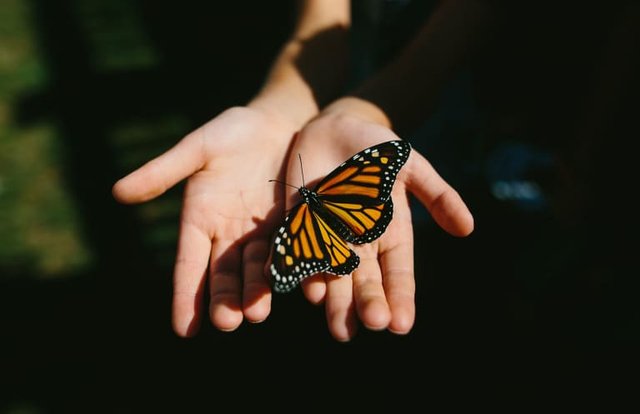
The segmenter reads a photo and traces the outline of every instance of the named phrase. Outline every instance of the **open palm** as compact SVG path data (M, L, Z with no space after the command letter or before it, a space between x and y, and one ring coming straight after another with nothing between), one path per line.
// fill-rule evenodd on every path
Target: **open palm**
M181 180L188 177L184 195L177 255L174 273L173 322L174 329L179 335L190 336L196 332L202 316L206 282L208 281L210 300L209 313L212 323L221 330L232 330L238 327L244 318L257 323L266 318L270 312L271 292L262 271L268 254L269 239L284 209L282 187L267 184L269 179L284 179L284 165L295 127L282 119L259 110L246 107L239 107L227 110L183 139L173 148L116 183L113 190L115 198L124 203L140 203L156 197Z
M415 320L412 223L407 192L413 193L428 210L440 226L453 235L464 236L473 230L473 219L459 195L442 179L425 159L414 150L406 164L398 175L392 194L394 205L394 218L383 235L372 243L353 247L361 259L359 267L353 272L352 277L339 277L328 275L313 276L303 281L303 289L306 296L312 303L325 303L329 330L337 340L348 340L354 335L359 318L367 328L375 330L387 329L396 333L407 333L411 328ZM310 188L342 162L363 149L382 142L399 138L390 130L378 125L342 115L325 115L314 120L300 132L292 148L287 169L287 182L300 186L302 175L297 154L302 158L305 177ZM287 208L291 208L299 199L293 190L287 188Z

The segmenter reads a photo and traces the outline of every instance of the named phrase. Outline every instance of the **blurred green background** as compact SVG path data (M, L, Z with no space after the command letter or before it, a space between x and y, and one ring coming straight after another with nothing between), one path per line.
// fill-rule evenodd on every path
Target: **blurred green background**
M229 106L243 104L257 90L274 55L290 31L294 15L292 2L202 2L191 0L166 4L149 0L0 0L0 343L0 413L89 412L137 412L136 407L169 409L174 398L184 391L214 399L232 390L257 389L269 396L273 373L281 371L296 387L315 380L318 372L336 373L338 384L368 380L379 367L402 388L408 367L429 379L438 377L438 390L482 384L484 371L490 368L505 378L543 370L549 360L558 361L556 379L589 370L582 364L597 355L616 356L616 348L638 343L637 271L630 240L635 225L611 227L606 219L619 210L598 196L612 189L601 183L614 176L616 195L637 187L627 169L632 163L620 137L597 170L586 167L589 201L597 200L572 220L557 219L546 201L533 205L499 196L495 187L523 164L540 163L544 171L526 177L551 194L556 176L549 177L549 145L520 146L532 129L523 134L494 120L503 109L493 101L513 102L507 93L522 93L520 100L551 141L575 120L555 93L582 99L581 88L561 87L567 79L552 76L502 50L493 51L505 61L482 62L477 70L489 78L507 80L503 90L492 89L479 110L469 96L480 89L467 72L454 80L444 95L440 108L416 135L414 142L459 190L476 216L477 231L465 241L446 236L421 212L416 217L418 316L415 329L408 337L362 331L351 344L336 344L327 333L322 308L309 306L298 293L277 298L272 315L263 325L243 326L235 333L223 334L206 325L194 340L178 340L170 330L171 271L176 242L181 186L142 206L120 206L111 199L110 186L120 177L173 145L178 139ZM408 35L410 24L420 20L415 8L396 13L390 5L391 18L376 34L389 49ZM602 136L623 137L621 130L634 123L625 99ZM537 391L507 380L496 387L524 397ZM576 63L563 74L575 80L589 73ZM536 76L519 78L507 72L520 64ZM541 107L535 108L527 93L547 94ZM501 156L525 153L507 168ZM364 21L357 32L371 35L375 30ZM355 61L355 72L369 66Z
M145 230L144 240L128 241L147 247L153 264L167 265L171 258L151 244L173 243L176 232L172 219L177 213L180 205L175 193L140 208L118 213L108 194L112 181L130 171L176 142L181 136L228 105L242 103L259 86L262 74L287 32L290 14L285 3L279 7L256 7L241 16L244 24L233 27L220 21L241 11L233 6L186 6L178 10L144 2L112 1L71 1L51 2L3 1L1 9L2 51L0 87L2 125L1 194L2 279L21 278L46 279L72 278L100 266L100 262L114 259L108 252L125 240L111 224L120 222L112 214L125 214L143 223L155 222ZM279 17L279 28L267 27L261 13L265 11ZM221 36L232 36L237 43L220 44ZM208 13L212 16L194 20L193 13ZM262 40L252 39L253 31L263 32ZM216 59L205 58L208 52L218 54ZM232 77L220 83L221 75ZM166 225L155 225L166 217ZM173 25L180 34L168 29Z
M113 407L127 408L124 382L131 384L154 373L146 369L155 366L155 359L138 358L154 348L163 354L183 345L194 355L172 358L178 368L186 360L205 358L203 348L194 352L191 344L177 340L170 331L170 286L180 204L180 185L152 203L134 207L118 206L111 197L111 185L120 177L173 145L179 138L229 106L245 103L260 85L268 65L290 30L293 11L290 1L275 5L209 4L190 0L179 5L127 0L54 1L0 0L0 307L1 311L0 412L73 412L103 393L97 388L118 380L121 384L101 406L87 412L112 412Z
M86 269L92 260L91 253L84 244L78 216L61 168L62 151L54 121L50 117L25 124L17 122L16 115L20 108L17 104L23 97L48 89L49 83L46 61L39 50L38 40L34 31L30 6L24 1L3 1L1 14L2 24L2 59L0 63L0 92L2 120L0 173L2 177L0 207L2 214L0 224L2 279L21 277L41 278L70 277Z

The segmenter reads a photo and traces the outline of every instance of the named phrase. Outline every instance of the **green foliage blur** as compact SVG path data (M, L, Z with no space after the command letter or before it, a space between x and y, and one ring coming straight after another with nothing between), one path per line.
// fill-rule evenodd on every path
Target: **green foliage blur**
M84 191L109 194L108 181L126 173L157 153L159 147L168 146L187 130L189 123L182 114L140 116L135 119L114 119L107 113L93 113L106 109L108 105L87 107L91 102L77 102L79 88L99 88L100 79L134 71L153 70L159 62L156 50L142 31L142 25L132 3L125 1L97 2L70 2L86 52L85 56L74 56L73 44L68 45L69 50L52 50L53 45L39 39L38 10L31 3L19 0L2 0L0 11L0 280L67 278L89 274L98 264L96 245L91 239L100 235L87 235L87 212L110 211L111 200L93 196ZM157 222L166 216L176 218L179 206L178 198L169 198L134 210L143 221ZM177 225L167 220L167 225L154 226L145 243L173 244ZM95 163L96 168L106 163L99 160L73 160L77 157L101 157L110 163L111 170L91 176L89 171L77 168L85 163ZM69 137L75 133L73 122L87 123L87 115L100 122L85 127L92 134L80 137ZM84 154L78 154L73 147L75 139L101 141ZM51 62L54 53L61 54L64 65L70 65L71 74L63 73L57 61ZM159 253L156 258L163 264L169 264L169 257ZM99 98L88 89L83 91L90 97ZM99 153L104 148L112 148L111 153ZM102 206L94 202L99 199L106 204ZM118 105L115 101L105 103Z

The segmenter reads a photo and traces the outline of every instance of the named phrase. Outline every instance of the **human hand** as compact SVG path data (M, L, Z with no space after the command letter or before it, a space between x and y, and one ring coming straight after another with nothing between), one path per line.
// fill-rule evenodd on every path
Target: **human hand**
M120 180L113 187L114 198L123 203L141 203L155 198L183 179L189 177L184 192L174 279L172 325L179 336L190 336L196 333L201 321L207 278L210 298L209 313L212 324L221 330L228 331L236 329L245 317L249 322L260 322L269 315L271 303L270 288L262 272L269 252L269 240L284 207L282 187L268 184L269 179L284 179L284 164L291 140L297 128L293 123L262 108L238 107L229 109L187 136L171 149Z
M437 173L417 151L413 150L407 162L398 175L393 190L394 216L385 233L377 240L371 243L352 247L360 257L360 264L350 277L339 277L331 275L315 275L304 280L301 285L305 295L310 302L318 304L324 302L329 330L337 340L348 341L356 332L358 317L366 328L374 330L388 329L394 333L403 334L410 331L415 319L412 222L407 192L412 193L429 211L437 223L446 231L457 236L466 236L473 230L473 218L461 198ZM314 180L322 178L346 159L363 149L382 142L399 138L390 130L380 125L356 117L328 112L318 117L301 130L291 150L286 177L287 182L294 185L302 184L298 153L302 157L304 172L310 188L314 187ZM294 190L287 188L287 209L299 201Z

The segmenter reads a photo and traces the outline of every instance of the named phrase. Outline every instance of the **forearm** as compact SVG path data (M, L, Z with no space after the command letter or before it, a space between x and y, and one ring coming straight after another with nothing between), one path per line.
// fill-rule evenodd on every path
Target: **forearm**
M275 60L263 86L250 105L272 111L276 111L296 124L302 125L318 113L319 109L336 96L342 90L346 76L348 56L347 31L350 24L350 11L349 0L306 0L301 3L296 26L291 37Z
M366 81L349 96L333 103L326 108L327 112L345 112L397 130L406 130L414 127L428 116L440 95L442 88L460 65L477 51L491 28L493 20L490 4L481 0L449 0L441 3L408 46L399 54L397 58Z

